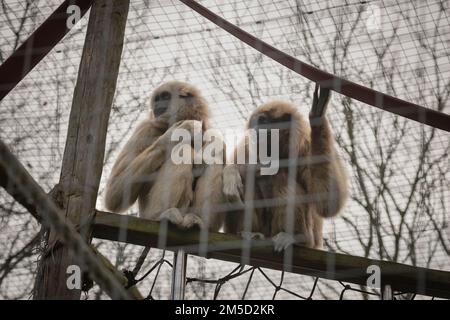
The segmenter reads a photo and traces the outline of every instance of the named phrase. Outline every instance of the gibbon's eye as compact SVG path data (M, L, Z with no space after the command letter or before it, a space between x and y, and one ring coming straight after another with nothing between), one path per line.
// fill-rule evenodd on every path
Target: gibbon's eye
M258 121L257 119L258 125L264 125L270 123L270 118L265 114L260 114L258 117Z
M171 97L170 93L166 91L163 91L155 97L155 104L154 109L153 111L155 116L157 117L161 115L167 111Z
M180 94L179 97L180 98L192 98L193 96L193 94L189 92L185 92L187 93Z
M287 113L285 114L284 114L280 117L272 119L269 122L267 126L269 129L269 127L273 129L288 129L290 128L291 118L291 114Z
M256 114L251 117L249 122L250 128L256 128L262 125L266 120L264 120L268 117L263 113L258 113L260 114Z
M270 122L270 118L267 114L263 113L258 113L260 114L253 115L250 120L250 128L266 128L267 124L271 123Z
M163 91L163 92L159 94L160 100L170 100L171 96L171 94L169 92L165 91Z

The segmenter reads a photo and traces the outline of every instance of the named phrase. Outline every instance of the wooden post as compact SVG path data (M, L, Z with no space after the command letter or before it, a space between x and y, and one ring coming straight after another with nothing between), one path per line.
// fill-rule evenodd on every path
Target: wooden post
M89 269L89 273L99 286L112 298L123 299L138 298L139 296L134 288L127 292L124 287L124 281L123 276L119 277L117 272L110 267L109 263L94 250L76 230L72 224L67 222L64 212L58 208L54 202L31 176L17 158L13 155L5 144L0 139L0 184L16 199L26 199L26 203L32 204L35 210L40 213L39 217L42 225L58 234L63 243L80 257L83 257L84 261ZM12 189L7 186L13 186Z
M105 144L108 122L118 74L122 51L125 28L129 5L129 0L95 0L91 10L77 81L74 93L60 180L54 194L58 195L59 203L67 219L77 226L86 240L89 238L88 227L94 213L97 196L103 165ZM50 232L47 244L48 250L52 251L45 254L41 260L35 286L34 299L80 299L80 290L67 288L67 267L71 265L83 266L83 262L66 248L60 245L56 233Z

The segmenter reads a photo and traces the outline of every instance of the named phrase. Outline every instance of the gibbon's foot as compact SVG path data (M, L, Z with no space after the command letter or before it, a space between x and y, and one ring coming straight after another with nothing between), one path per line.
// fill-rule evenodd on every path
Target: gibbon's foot
M165 147L170 146L176 144L172 140L172 136L175 130L181 130L179 129L187 130L190 134L191 139L199 139L201 134L202 122L195 120L181 120L172 125L170 128L155 141L155 144ZM195 130L196 127L201 130ZM178 141L175 142L178 143Z
M172 223L178 226L182 226L183 224L184 218L179 209L175 208L170 208L166 210L160 215L159 221L160 220L167 220Z
M237 167L233 165L229 165L224 167L223 172L223 192L226 197L237 200L237 199L241 200L241 195L243 191L243 186L241 177Z
M190 213L189 213L184 216L183 221L181 226L185 228L190 228L196 225L200 228L203 228L204 226L203 220L198 216L194 214Z
M264 240L265 238L265 237L262 233L256 232L243 231L238 234L244 239L247 240Z
M294 235L284 232L280 232L272 238L272 239L274 243L274 249L276 252L280 252L284 250L290 246L298 242L298 241Z

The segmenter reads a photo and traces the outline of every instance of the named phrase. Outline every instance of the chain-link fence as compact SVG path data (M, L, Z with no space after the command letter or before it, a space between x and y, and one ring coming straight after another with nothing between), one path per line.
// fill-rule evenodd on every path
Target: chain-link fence
M343 95L334 93L327 113L340 156L349 175L350 196L340 215L324 221L324 248L327 252L395 262L430 269L449 271L450 231L446 214L450 203L449 144L448 132L423 124L430 119L424 117L421 123L375 108ZM227 2L208 0L199 2L221 17L285 53L319 69L367 87L445 114L449 114L450 74L450 7L447 1L267 1L263 0ZM186 81L197 86L208 102L211 114L211 126L222 131L233 128L240 137L250 116L257 106L274 99L291 100L306 119L312 103L313 83L245 44L179 1L132 1L128 13L123 49L107 135L103 170L96 208L104 211L105 186L116 158L138 123L148 116L151 92L160 84L173 79ZM0 103L0 137L46 193L50 192L60 180L69 116L89 18L88 12L50 52ZM379 298L381 291L331 277L338 262L330 260L323 276L284 271L232 259L207 259L185 247L189 254L182 261L186 269L183 289L186 299L316 299ZM127 217L137 217L138 209L133 207L118 219L113 233L92 239L92 245L127 279L124 287L134 284L144 299L170 299L172 291L174 251L158 249L158 233L170 240L170 232L157 225L143 224L151 229L137 230ZM50 252L48 246L41 248L44 231L27 210L2 189L0 196L0 296L5 299L25 299L31 297L40 258ZM0 62L4 62L59 5L60 1L6 1L1 1ZM90 285L86 280L84 297L90 299L106 299L104 288ZM242 245L218 241L220 247L210 247L212 252L241 249ZM413 290L404 293L394 289L393 297L400 299L420 298ZM142 254L142 235L147 233L153 246L147 254ZM233 150L235 137L227 137L227 150Z

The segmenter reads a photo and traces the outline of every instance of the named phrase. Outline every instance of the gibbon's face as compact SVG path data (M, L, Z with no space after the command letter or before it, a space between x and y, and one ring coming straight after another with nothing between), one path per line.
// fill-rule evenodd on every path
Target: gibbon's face
M178 81L170 81L159 86L154 92L151 99L151 108L156 119L167 121L171 124L178 121L185 120L193 120L206 121L208 116L208 109L205 101L200 94L199 90L190 84Z
M272 102L261 106L256 109L251 116L249 122L249 128L255 129L257 130L266 129L269 135L271 129L278 129L280 132L280 137L284 133L289 134L289 130L290 131L295 110L292 110L292 108L289 104L281 102Z
M279 138L280 156L284 158L289 154L289 143L292 130L297 131L298 126L302 124L302 118L294 106L289 103L281 101L275 101L265 104L264 104L257 108L250 117L248 125L249 129L254 129L258 131L257 140L258 147L260 142L259 130L263 129L267 129L267 149L271 153L271 129L279 129ZM294 136L297 134L295 131Z

